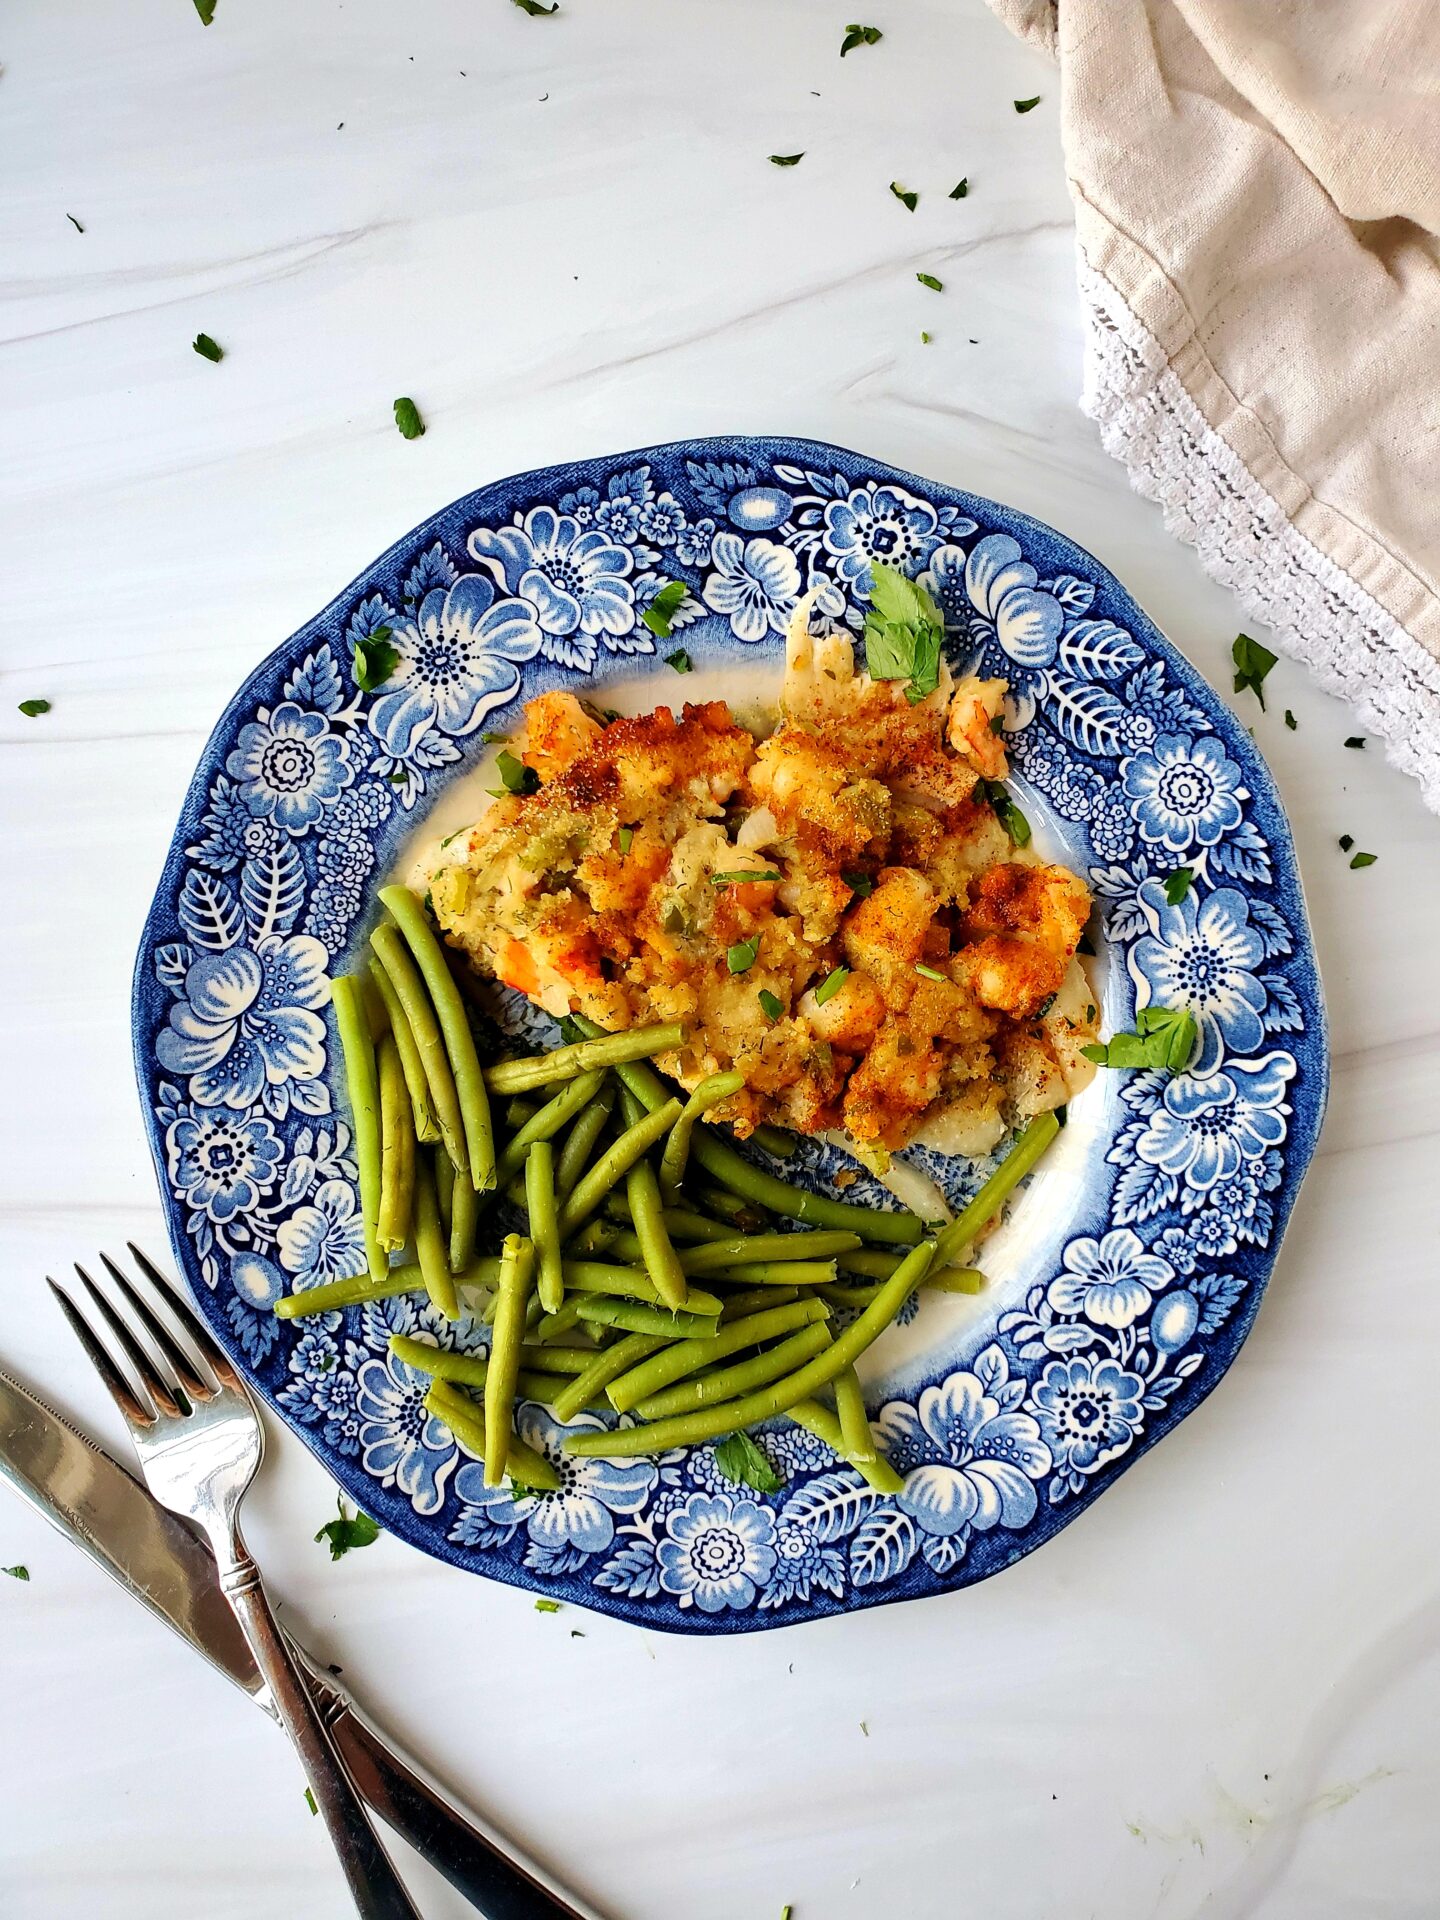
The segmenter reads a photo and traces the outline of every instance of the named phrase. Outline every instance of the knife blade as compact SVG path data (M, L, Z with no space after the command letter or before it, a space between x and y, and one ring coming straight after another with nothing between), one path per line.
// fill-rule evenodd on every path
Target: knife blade
M273 1706L243 1635L220 1588L214 1561L200 1539L109 1455L24 1387L0 1369L0 1476L37 1512L274 1717ZM365 1719L345 1691L292 1639L317 1695L328 1729L357 1788L368 1803L489 1920L603 1920L603 1916L568 1893L544 1870L520 1856L507 1838L460 1813L418 1767L398 1755Z

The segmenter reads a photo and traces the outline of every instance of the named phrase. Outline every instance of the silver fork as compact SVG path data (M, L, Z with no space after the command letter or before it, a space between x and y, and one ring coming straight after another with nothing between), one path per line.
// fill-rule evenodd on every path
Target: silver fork
M107 1254L100 1257L123 1303L116 1306L77 1263L76 1273L139 1386L127 1377L124 1364L60 1286L47 1281L68 1321L129 1426L144 1478L156 1500L201 1528L210 1542L222 1584L301 1760L319 1812L324 1818L359 1912L369 1920L420 1920L368 1819L361 1802L337 1758L306 1685L292 1662L239 1529L238 1509L263 1457L263 1430L246 1386L203 1326L148 1259L131 1243L129 1252L193 1354Z

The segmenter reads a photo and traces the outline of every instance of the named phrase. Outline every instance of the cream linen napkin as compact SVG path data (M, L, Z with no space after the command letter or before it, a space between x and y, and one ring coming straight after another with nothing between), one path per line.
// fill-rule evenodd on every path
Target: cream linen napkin
M1162 505L1168 525L1329 690L1344 697L1440 809L1440 0L1004 0L989 0L1000 19L1059 59L1064 157L1077 214L1081 290L1088 317L1084 407L1138 490Z

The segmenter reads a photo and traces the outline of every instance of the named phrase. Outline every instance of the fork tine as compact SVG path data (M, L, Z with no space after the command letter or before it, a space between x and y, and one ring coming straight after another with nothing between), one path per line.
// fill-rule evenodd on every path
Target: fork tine
M153 1409L139 1401L103 1346L64 1290L47 1275L47 1283L72 1330L126 1420L136 1427L148 1428L154 1425L157 1417Z
M228 1357L213 1339L196 1312L179 1295L175 1288L141 1250L132 1242L127 1242L128 1250L145 1277L188 1336L203 1359L221 1384L240 1392L244 1391L240 1380Z
M146 1329L153 1341L169 1364L185 1393L194 1401L204 1402L214 1398L217 1390L197 1372L194 1363L114 1261L102 1251L100 1258L107 1271Z
M190 1409L182 1407L150 1356L136 1338L125 1321L81 1266L75 1262L75 1270L95 1305L119 1342L127 1358L160 1412L175 1418L183 1417Z

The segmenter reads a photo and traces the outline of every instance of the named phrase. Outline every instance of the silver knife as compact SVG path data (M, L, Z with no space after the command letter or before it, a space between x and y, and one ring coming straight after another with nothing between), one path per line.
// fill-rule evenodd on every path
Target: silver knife
M0 1477L58 1530L274 1716L267 1691L218 1581L214 1561L199 1539L107 1454L27 1390L0 1370ZM365 1801L418 1850L488 1920L603 1920L603 1916L562 1889L543 1869L518 1855L508 1839L462 1815L414 1765L396 1755L314 1658L296 1645L342 1759Z

